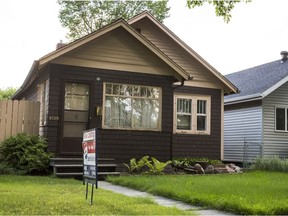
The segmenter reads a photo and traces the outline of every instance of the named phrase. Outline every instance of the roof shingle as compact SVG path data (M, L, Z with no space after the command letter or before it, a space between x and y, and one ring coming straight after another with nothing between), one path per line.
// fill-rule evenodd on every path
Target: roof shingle
M281 62L281 60L277 60L272 62L268 63L244 70L226 75L225 77L231 82L239 89L240 93L234 94L229 95L225 96L225 100L231 99L236 100L241 97L241 98L245 97L245 96L249 98L249 95L261 94L268 89L283 79L288 76L288 61Z

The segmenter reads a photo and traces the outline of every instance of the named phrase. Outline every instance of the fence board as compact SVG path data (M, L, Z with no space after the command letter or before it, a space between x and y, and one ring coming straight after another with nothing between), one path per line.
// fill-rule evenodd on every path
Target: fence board
M39 135L40 106L40 102L24 101L14 101L11 100L7 101L0 101L0 142L9 137L18 133L26 133L29 135Z
M18 114L18 118L17 131L23 131L23 126L24 118L23 120L24 112L24 101L19 101L19 104L18 109L19 107Z
M24 105L24 114L23 119L24 117L23 128L23 133L25 133L29 134L29 104L28 106L29 102L30 101L23 101Z
M11 135L12 129L11 131L12 121L12 106L13 104L11 100L8 100L7 103L6 121L6 130L5 137L7 137Z
M2 101L4 102L0 103L1 110L0 121L0 141L3 140L4 140L6 132L6 115L7 105L6 101Z
M18 101L15 101L14 99L13 103L13 107L12 120L12 130L11 135L16 135L17 133L17 127L18 117L19 105Z

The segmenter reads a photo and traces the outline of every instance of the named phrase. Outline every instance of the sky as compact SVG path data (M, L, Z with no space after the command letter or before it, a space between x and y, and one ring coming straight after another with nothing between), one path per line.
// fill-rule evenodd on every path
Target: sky
M232 12L232 19L228 24L224 22L222 17L216 17L213 6L208 4L202 7L191 9L186 8L186 0L169 0L170 12L170 17L163 21L165 25L218 71L223 75L242 70L276 60L281 58L280 52L284 50L288 51L288 20L287 16L288 4L288 0L253 0L249 3L242 2L236 5ZM54 51L58 42L62 41L67 42L66 36L67 30L62 27L58 18L59 7L56 0L0 0L0 88L15 87L17 88L21 86L31 67L34 60L37 60L48 53Z

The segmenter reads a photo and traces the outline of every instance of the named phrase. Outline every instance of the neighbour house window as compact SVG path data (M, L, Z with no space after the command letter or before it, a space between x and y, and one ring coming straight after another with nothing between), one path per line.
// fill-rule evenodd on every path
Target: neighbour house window
M179 95L175 95L175 107L174 132L179 133L203 134L210 134L210 103L211 99L210 96L197 96Z
M275 130L278 131L284 131L288 132L288 119L287 121L288 115L288 108L281 108L277 107L275 110Z
M161 112L160 114L161 106L161 88L157 87L145 86L132 85L111 83L104 83L104 110L103 127L106 128L127 129L138 130L161 130Z
M49 85L49 81L47 80L41 84L39 85L38 94L38 100L40 103L40 125L42 125L42 126L47 124L47 120L48 102L48 97Z

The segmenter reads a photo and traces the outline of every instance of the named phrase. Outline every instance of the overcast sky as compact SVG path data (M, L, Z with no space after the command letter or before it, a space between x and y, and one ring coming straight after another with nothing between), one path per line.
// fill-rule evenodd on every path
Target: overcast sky
M236 5L232 12L232 19L228 24L224 23L223 19L215 16L213 7L210 5L189 10L186 6L186 0L170 0L169 4L171 4L170 17L164 21L164 24L221 73L224 75L279 59L281 50L288 50L288 20L287 16L288 6L288 0L254 0L250 3L241 3ZM20 87L29 71L32 65L33 61L54 50L58 41L62 40L67 43L65 36L67 31L61 27L58 17L59 7L55 0L0 0L0 18L1 22L0 43L0 88L13 87Z

